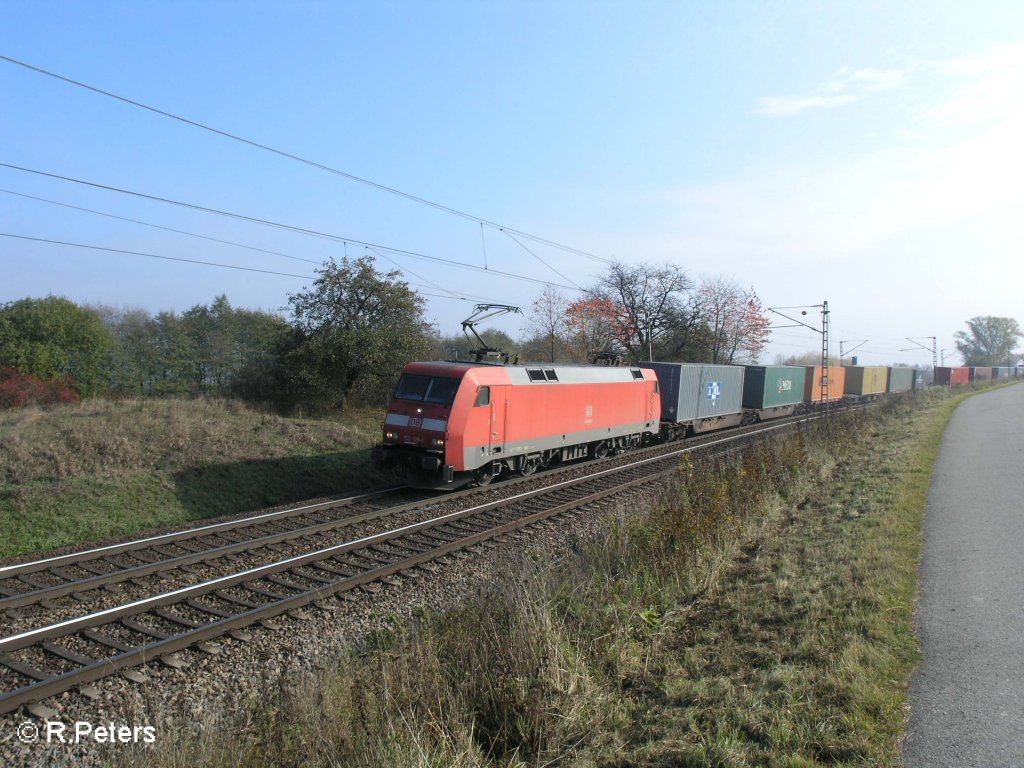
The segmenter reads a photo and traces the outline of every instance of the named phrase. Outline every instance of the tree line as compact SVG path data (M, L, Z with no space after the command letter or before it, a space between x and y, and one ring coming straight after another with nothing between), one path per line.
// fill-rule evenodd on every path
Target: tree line
M224 295L180 313L79 305L61 297L26 298L0 306L0 405L48 392L51 400L66 400L70 391L78 396L223 396L293 408L337 410L348 404L378 405L386 402L403 366L412 359L468 359L470 344L463 336L442 336L425 318L425 300L394 271L379 272L370 257L326 263L311 286L289 296L287 314L237 308ZM651 359L729 364L757 362L767 342L769 321L755 291L723 278L694 281L678 266L612 264L580 297L570 300L549 286L529 309L525 332L518 340L492 328L482 333L487 343L530 361L589 362L602 357L630 362ZM1002 364L1021 335L1015 321L1002 318L974 318L957 340L966 358L996 361L966 364Z
M291 407L338 409L347 404L380 404L386 401L404 364L415 359L467 359L470 343L462 336L442 336L425 318L425 300L395 272L379 272L370 257L327 262L312 285L288 297L287 315L233 307L225 295L179 313L80 305L61 297L26 298L0 307L0 379L17 377L21 392L42 391L22 384L26 380L56 383L82 396L224 396ZM526 333L517 340L493 328L482 332L487 342L528 360L588 362L598 356L637 360L649 359L731 362L755 360L767 338L767 322L755 292L721 279L695 283L679 267L613 264L581 298L570 300L548 287L529 310Z
M579 298L571 301L549 286L531 306L525 335L519 342L498 336L486 337L491 345L516 350L523 359L553 362L591 362L598 358L616 358L626 361L662 360L727 364L756 362L768 341L770 322L755 291L725 278L711 278L696 282L677 266L612 264L604 275ZM445 340L448 349L459 349L453 337Z
M385 399L405 362L428 355L436 333L424 319L425 301L393 272L380 274L369 258L326 263L312 286L289 297L290 320L278 313L235 308L224 295L180 313L79 305L63 297L27 298L0 306L0 380L18 380L8 391L25 390L24 377L65 385L81 396L222 396L273 404L283 408L339 409L347 402L378 403Z

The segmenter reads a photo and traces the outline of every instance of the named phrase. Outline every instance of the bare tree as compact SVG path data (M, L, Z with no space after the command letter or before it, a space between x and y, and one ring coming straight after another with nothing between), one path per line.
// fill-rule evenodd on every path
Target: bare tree
M692 341L693 332L697 325L698 315L690 293L695 285L680 267L668 264L658 267L647 264L632 266L615 263L599 281L595 297L613 301L617 314L617 332L619 340L632 356L638 359L645 359L652 355L654 346L658 344L660 352L673 356L684 350Z
M531 336L530 340L536 348L542 349L544 357L550 362L555 362L564 348L565 322L568 302L555 288L549 285L533 303L527 325L527 329Z

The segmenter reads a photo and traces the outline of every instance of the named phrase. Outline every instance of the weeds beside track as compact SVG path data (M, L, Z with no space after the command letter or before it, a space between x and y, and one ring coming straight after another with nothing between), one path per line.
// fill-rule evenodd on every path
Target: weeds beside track
M685 465L657 509L645 514L623 509L599 539L585 543L555 565L524 559L506 580L471 605L406 626L387 626L360 650L342 654L332 670L263 692L235 715L212 715L202 730L219 738L193 740L191 735L138 757L153 765L529 765L558 764L647 765L770 765L899 764L897 741L904 725L906 684L917 655L911 629L921 513L939 437L956 401L943 391L887 404L875 414L852 414L731 460Z

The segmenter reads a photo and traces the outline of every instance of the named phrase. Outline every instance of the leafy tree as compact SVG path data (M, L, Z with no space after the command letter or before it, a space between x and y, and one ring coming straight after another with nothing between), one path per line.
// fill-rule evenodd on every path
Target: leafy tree
M148 376L149 392L159 395L197 394L201 391L202 369L198 362L194 341L181 317L171 310L157 313L147 326L149 351L148 360L149 365Z
M259 311L235 310L232 323L233 347L236 363L225 389L227 393L249 400L285 402L289 399L289 374L286 362L295 342L295 334L286 320L278 315Z
M49 296L43 299L27 298L0 306L0 367L11 367L24 374L46 380L69 377L73 388L83 396L93 395L105 389L108 381L107 364L110 341L99 316L65 298Z
M225 295L221 295L209 306L197 305L182 315L183 329L189 340L199 376L198 385L202 390L222 394L232 393L251 399L279 399L272 394L279 388L281 355L287 351L291 337L290 326L281 316L267 313L233 308Z
M471 342L463 333L442 336L438 336L433 339L429 356L434 359L443 360L454 360L469 361L473 359L473 350L476 345L475 340ZM487 346L515 355L519 350L519 346L513 338L503 331L492 328L477 331Z
M624 351L619 339L619 319L620 313L612 299L588 298L572 302L566 309L566 339L570 356L576 361L589 362L601 353L619 355Z
M1013 318L989 316L978 316L967 321L968 331L960 331L954 334L955 344L963 359L965 366L994 366L1011 364L1020 354L1013 351L1023 335L1017 321Z
M126 395L137 396L149 393L149 376L151 351L149 326L153 318L147 310L140 308L118 308L102 304L89 307L100 319L108 335L110 346L108 354L108 365L109 387L114 392Z
M821 350L817 351L810 351L797 355L776 355L774 365L820 366L822 361ZM830 365L839 365L839 361L834 359L830 361Z
M206 393L255 400L286 400L288 391L284 360L292 345L293 333L286 320L277 314L233 308L226 296L216 297L211 306L196 305L180 315L167 311L154 317L146 310L99 306L91 308L101 319L111 340L109 359L110 386L114 391L128 395Z
M421 359L430 351L433 331L423 317L425 301L402 280L398 271L377 273L369 256L357 260L343 259L340 264L332 260L325 263L312 287L289 297L297 343L292 356L297 369L302 393L317 405L341 408L349 398L378 403L386 401L403 366L410 360Z
M764 311L759 298L753 288L742 290L736 282L718 278L703 281L698 291L698 300L706 330L706 341L710 362L724 364L756 362L768 339L770 322Z

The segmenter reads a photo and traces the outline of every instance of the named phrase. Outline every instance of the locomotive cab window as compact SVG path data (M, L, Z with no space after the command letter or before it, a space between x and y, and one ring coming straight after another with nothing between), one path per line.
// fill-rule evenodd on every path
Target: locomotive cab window
M539 369L527 369L527 373L529 378L531 382L546 381L546 378L543 370Z
M548 381L558 381L557 375L554 369L545 369L544 372L545 376Z
M394 397L398 399L425 402L448 405L452 404L460 383L459 379L443 377L434 377L418 374L403 374L396 388Z
M643 378L643 375L641 371L637 369L631 369L631 373L633 378L638 380Z
M486 406L490 404L490 386L481 386L478 391L474 406Z

